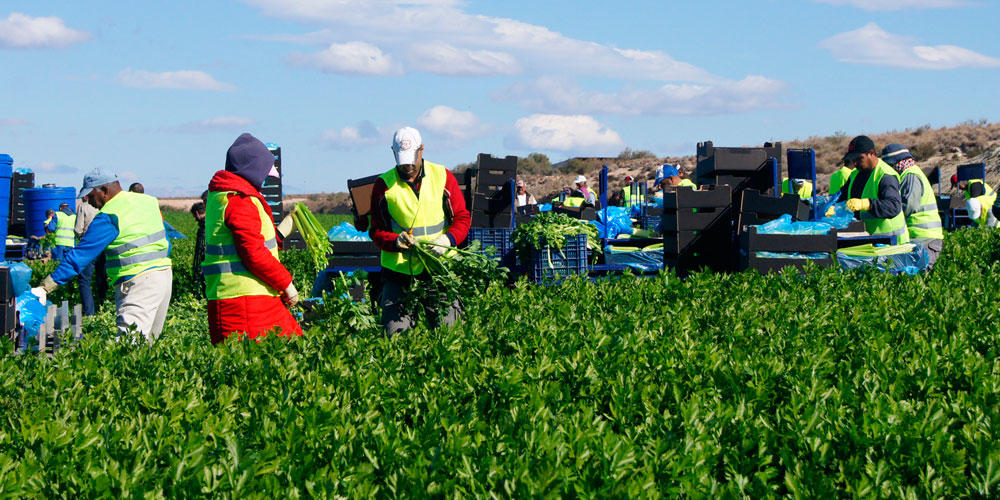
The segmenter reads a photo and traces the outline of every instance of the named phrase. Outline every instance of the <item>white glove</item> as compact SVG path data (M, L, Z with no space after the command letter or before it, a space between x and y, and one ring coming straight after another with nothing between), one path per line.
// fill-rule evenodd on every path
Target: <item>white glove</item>
M292 282L286 288L283 293L285 298L285 302L290 306L295 306L299 299L298 293Z
M36 296L44 306L47 302L47 293L43 287L39 286L31 289L31 293Z
M277 231L281 234L282 238L287 238L294 230L294 219L292 215L296 212L298 207L297 205L293 205L293 207L277 227Z
M415 246L417 242L415 238L410 234L406 232L401 232L396 240L396 247L401 250L408 250Z
M433 240L432 242L434 245L429 246L429 250L437 255L444 255L448 250L451 245L451 241L446 234L442 234Z

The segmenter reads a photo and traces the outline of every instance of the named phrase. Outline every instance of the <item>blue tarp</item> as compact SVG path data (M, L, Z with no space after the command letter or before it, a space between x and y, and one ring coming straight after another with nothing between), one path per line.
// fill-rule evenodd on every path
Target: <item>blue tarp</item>
M173 239L188 239L185 235L177 230L171 225L167 221L163 221L164 228L167 234L168 238Z
M360 231L355 228L353 224L345 221L339 225L332 228L328 231L328 239L331 241L371 241L367 231Z

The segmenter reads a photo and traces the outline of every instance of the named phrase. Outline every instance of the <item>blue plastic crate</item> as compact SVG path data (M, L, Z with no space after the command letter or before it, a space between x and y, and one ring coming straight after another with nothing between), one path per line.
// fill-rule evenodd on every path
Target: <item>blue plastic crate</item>
M641 229L653 231L658 232L661 230L661 216L640 216L636 219Z
M568 277L577 274L586 274L588 269L587 235L583 234L566 237L566 241L561 249L551 248L543 241L540 242L543 249L533 251L532 261L529 268L529 278L536 283L542 283Z
M489 247L495 247L496 251L492 254L493 259L499 262L501 266L509 267L513 265L515 260L513 245L511 241L513 230L509 228L470 228L467 239L468 242L479 241L484 254L488 252L484 251Z

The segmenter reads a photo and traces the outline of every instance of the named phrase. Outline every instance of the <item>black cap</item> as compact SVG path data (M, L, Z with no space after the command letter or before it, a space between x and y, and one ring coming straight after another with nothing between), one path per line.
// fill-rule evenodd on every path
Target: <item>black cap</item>
M843 160L846 163L851 163L863 154L877 149L872 139L867 136L862 135L854 138L850 141L848 148L848 152L844 155Z

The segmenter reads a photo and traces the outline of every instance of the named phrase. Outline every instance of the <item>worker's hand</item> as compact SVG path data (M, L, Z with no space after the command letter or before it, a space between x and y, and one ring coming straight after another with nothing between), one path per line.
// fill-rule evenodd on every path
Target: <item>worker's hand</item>
M44 306L47 302L47 292L41 286L30 289L31 293L36 296Z
M410 234L406 232L400 233L396 240L396 247L400 250L408 250L414 247L417 242L415 238Z
M430 251L437 255L443 255L447 252L449 247L451 247L451 241L447 234L442 234L433 240L432 243L435 244L428 247Z
M293 214L297 211L298 207L296 203L279 225L277 227L277 231L281 234L282 238L287 238L294 230L294 221Z
M283 292L284 300L289 306L295 306L299 300L299 296L297 291L293 283L290 283Z
M868 211L870 208L870 199L865 199L854 198L847 200L846 205L847 209L853 212L864 211Z
M831 205L826 212L824 216L826 217L830 217L834 216L836 212L836 208L835 205Z

